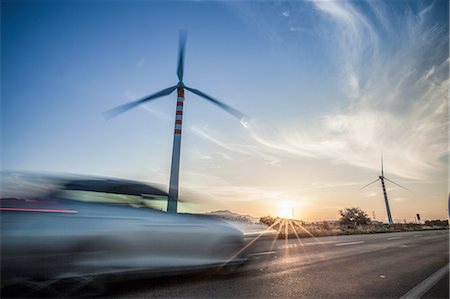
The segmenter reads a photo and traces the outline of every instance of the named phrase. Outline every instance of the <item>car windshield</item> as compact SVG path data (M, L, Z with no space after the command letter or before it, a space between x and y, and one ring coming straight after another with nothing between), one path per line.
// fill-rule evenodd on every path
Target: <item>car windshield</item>
M136 208L149 208L157 210L166 211L167 200L167 196L162 195L140 194L142 195L129 194L125 194L105 192L98 191L84 190L78 190L64 189L59 192L58 195L59 198L72 200L84 202L97 203L102 203L121 204L130 206Z
M74 200L83 202L121 204L137 208L150 208L158 210L165 211L167 199L167 194L159 188L143 183L132 181L113 179L83 179L70 181L64 184L57 193L56 196L59 198Z
M159 188L148 184L134 181L118 179L88 178L72 179L56 176L14 172L2 172L0 188L2 199L50 199L55 198L72 200L82 202L115 204L126 205L136 208L149 208L162 211L166 211L167 201L167 193L163 191Z

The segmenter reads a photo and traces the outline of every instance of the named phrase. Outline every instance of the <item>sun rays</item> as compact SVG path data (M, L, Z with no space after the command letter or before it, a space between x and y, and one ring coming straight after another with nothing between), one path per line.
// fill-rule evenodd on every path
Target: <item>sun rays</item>
M304 243L301 238L312 238L314 242L322 246L324 246L323 242L312 232L306 228L302 221L293 219L276 217L273 222L266 229L253 238L248 241L224 263L217 268L217 271L239 259L254 255L262 255L268 253L280 253L285 258L289 257L291 250L302 250L306 259L309 259ZM268 241L271 241L270 245L265 252L255 253L251 253L251 246L263 238ZM277 246L277 240L285 243L281 246ZM293 239L293 242L288 242ZM247 253L246 250L250 250Z

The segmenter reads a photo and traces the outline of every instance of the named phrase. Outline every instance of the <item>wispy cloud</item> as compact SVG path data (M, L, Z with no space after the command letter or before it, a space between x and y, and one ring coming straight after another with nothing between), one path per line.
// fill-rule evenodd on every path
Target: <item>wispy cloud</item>
M344 1L313 1L312 6L320 17L315 24L317 36L327 42L332 60L340 70L337 80L339 90L348 97L342 102L334 102L338 109L318 117L319 126L306 128L300 119L294 122L272 123L254 121L246 126L250 137L246 142L258 150L259 155L268 154L283 159L296 156L331 160L378 171L380 152L384 153L389 174L411 179L439 179L436 174L445 173L448 144L448 100L449 84L448 27L433 21L434 4L414 10L408 5L392 8L384 2L369 2L364 13L356 2Z
M343 71L342 74L343 90L351 99L356 100L361 96L361 87L364 83L362 68L368 61L379 60L380 38L374 27L366 16L356 9L354 5L350 2L344 1L313 1L314 6L325 18L322 23L323 31L322 38L329 39L331 36L335 55L334 59L339 63ZM336 46L339 52L336 54Z
M243 157L249 157L254 158L256 157L266 164L275 165L281 160L277 156L269 152L265 149L261 149L257 144L251 142L239 143L232 143L220 140L225 140L224 136L221 135L217 132L213 132L212 130L208 130L206 127L200 128L195 126L191 126L190 129L199 137L203 138L207 140L213 144L227 151L229 154L222 152L219 154L228 160L234 159L230 156L231 152L236 159L236 154L237 154ZM248 130L249 124L246 124L245 129L246 127ZM213 137L213 135L220 136L217 138ZM252 134L256 139L257 135Z
M399 28L385 17L379 20L389 31L377 29L372 20L358 11L356 7L349 2L327 1L316 1L315 8L332 22L327 25L327 33L332 37L338 51L332 46L332 52L335 57L334 61L342 65L340 78L341 88L348 95L348 103L341 106L340 111L321 116L321 126L309 131L302 129L300 124L281 124L277 133L264 139L255 129L250 128L254 140L269 148L303 156L323 157L346 162L359 167L378 168L379 155L382 150L389 159L389 173L407 178L423 179L432 177L436 170L446 168L441 158L447 154L448 100L449 81L448 76L448 33L442 25L433 24L429 13L431 6L425 7L416 14L411 11L397 15L405 25ZM376 16L380 17L384 15L383 8L377 7ZM396 45L394 49L386 50L391 42ZM393 41L401 35L401 42ZM417 22L417 15L422 19Z
M243 154L248 154L248 152L243 149L242 150L242 146L235 146L224 143L226 142L219 141L219 139L213 137L209 134L206 132L206 128L200 128L195 126L191 126L190 129L199 136L204 138L216 145L222 148L232 152Z

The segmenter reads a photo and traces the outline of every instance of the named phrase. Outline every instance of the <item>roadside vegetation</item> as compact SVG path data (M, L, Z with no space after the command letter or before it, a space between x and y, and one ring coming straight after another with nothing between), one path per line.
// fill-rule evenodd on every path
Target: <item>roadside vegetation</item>
M449 224L448 220L433 220L422 223L395 223L392 225L385 224L377 221L372 221L364 211L356 207L339 210L340 217L338 221L321 221L309 222L298 220L267 216L260 218L260 222L266 225L277 232L278 238L287 238L328 236L341 235L363 234L416 231L431 230L449 229Z

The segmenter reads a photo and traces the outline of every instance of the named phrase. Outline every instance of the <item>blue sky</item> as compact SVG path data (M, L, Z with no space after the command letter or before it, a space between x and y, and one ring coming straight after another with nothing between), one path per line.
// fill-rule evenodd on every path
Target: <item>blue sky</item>
M257 216L276 214L280 204L290 203L300 218L308 220L335 219L339 209L356 205L385 221L385 209L379 184L360 191L359 187L377 178L380 165L380 152L384 153L386 176L412 190L408 192L391 185L389 191L394 220L412 219L417 212L424 218L443 218L447 216L449 51L448 44L448 1L338 1L247 2L79 1L3 1L1 13L2 143L2 168L7 169L100 175L136 179L168 185L176 94L157 100L108 121L101 116L105 110L176 84L176 67L179 28L189 31L185 61L185 83L220 99L249 115L250 119L244 127L233 117L192 94L186 93L180 177L180 196L197 204L199 210L228 209Z

